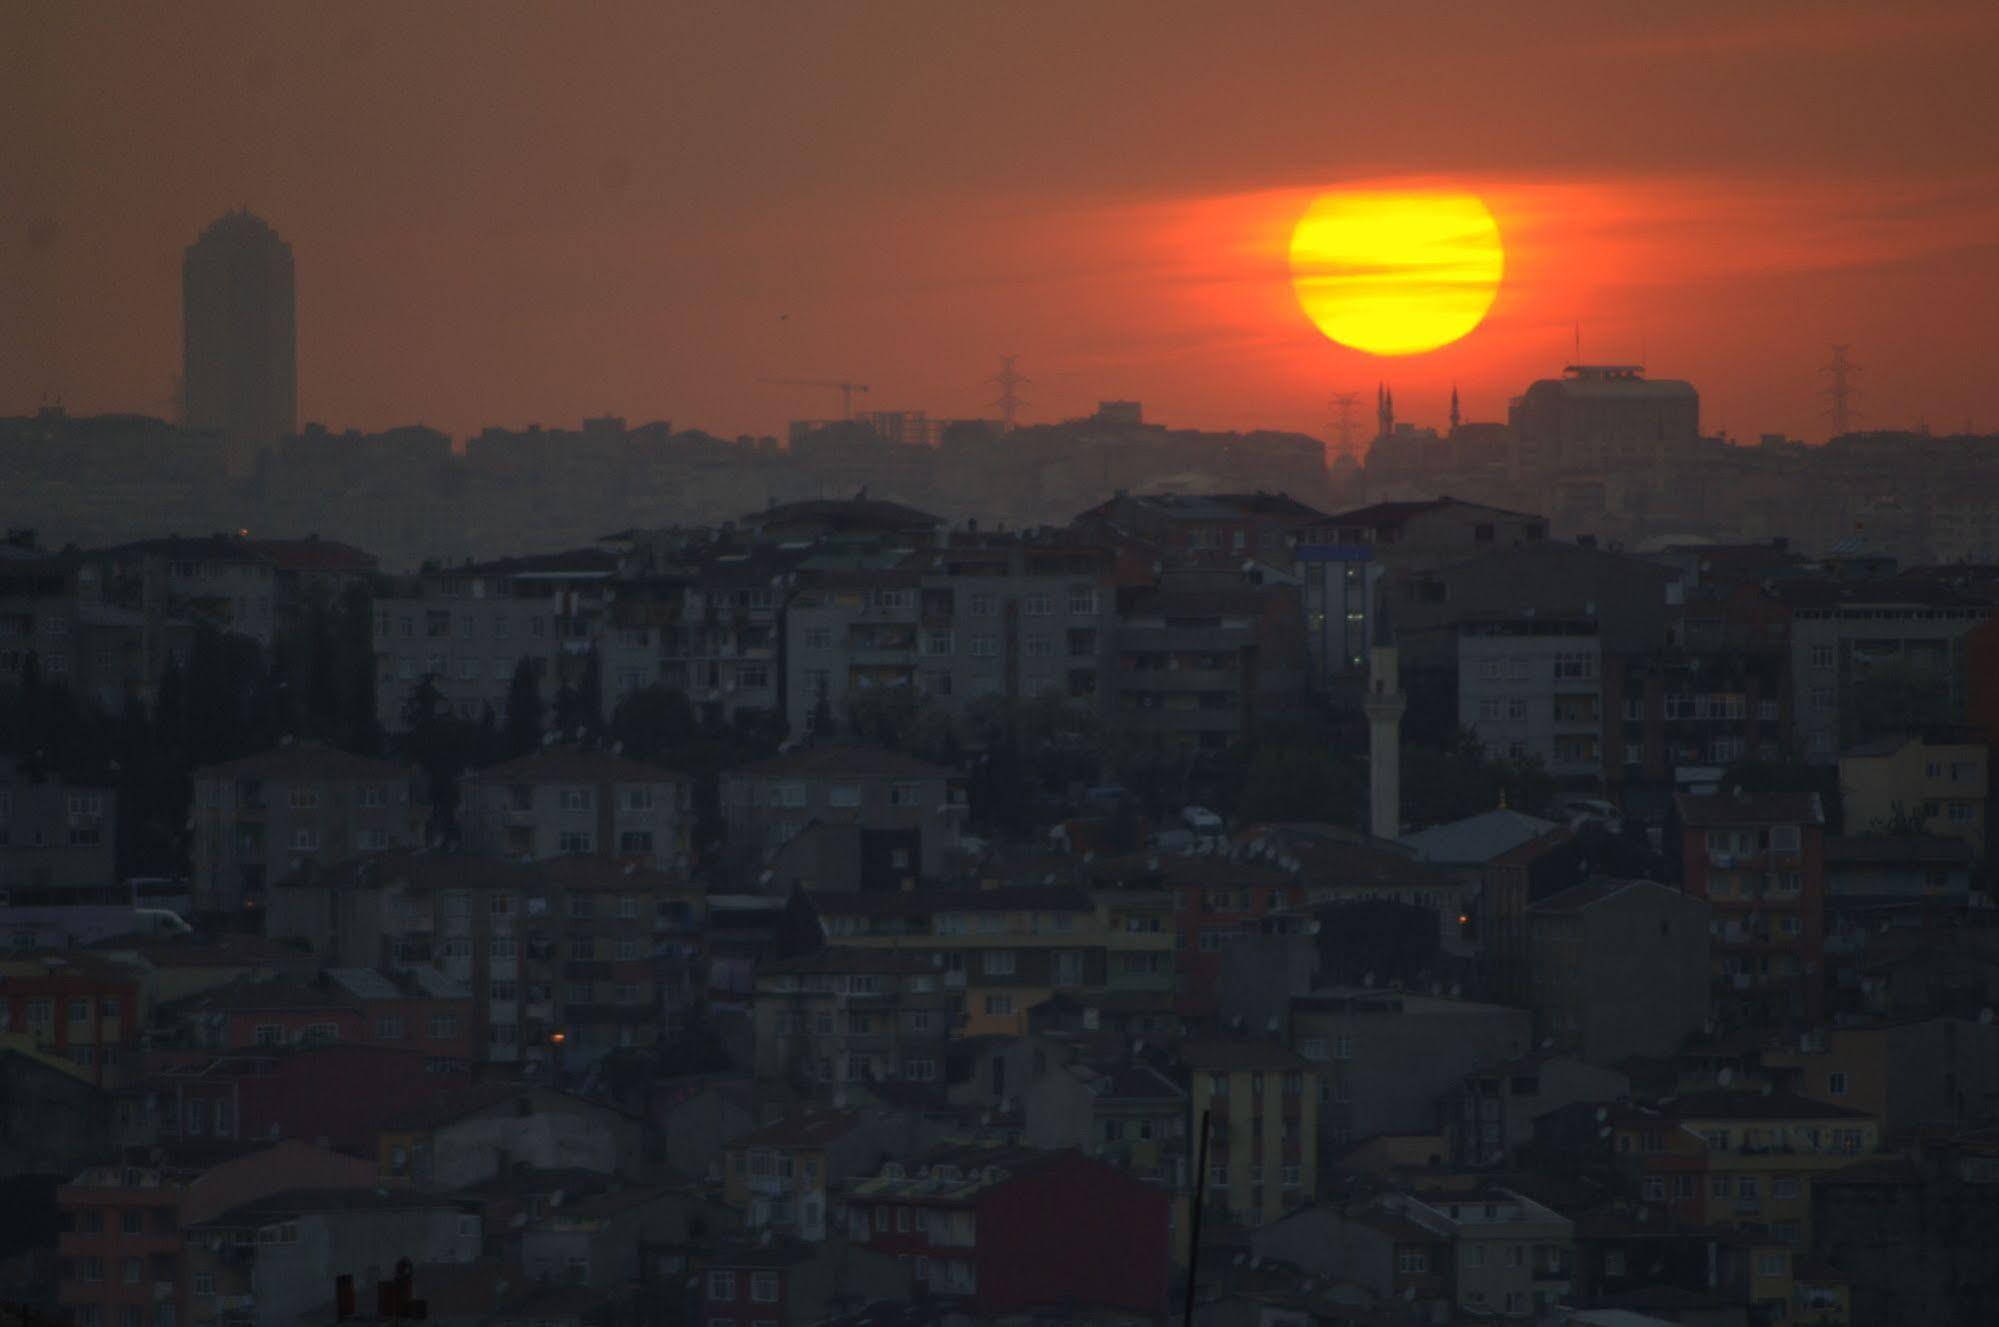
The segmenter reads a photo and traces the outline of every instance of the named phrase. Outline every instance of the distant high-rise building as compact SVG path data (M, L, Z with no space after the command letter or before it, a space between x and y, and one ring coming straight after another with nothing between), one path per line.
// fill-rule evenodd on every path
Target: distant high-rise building
M212 222L186 251L183 267L184 371L185 422L193 428L218 430L226 437L230 469L239 474L253 468L258 453L296 428L296 348L293 256L289 245L264 221L240 209Z

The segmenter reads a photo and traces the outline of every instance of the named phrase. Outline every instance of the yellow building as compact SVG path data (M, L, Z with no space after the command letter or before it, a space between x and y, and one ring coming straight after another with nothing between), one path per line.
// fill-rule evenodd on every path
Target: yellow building
M1678 1098L1660 1112L1624 1111L1612 1126L1617 1154L1636 1164L1643 1200L1664 1206L1673 1218L1714 1228L1767 1230L1773 1240L1792 1249L1809 1247L1813 1181L1879 1149L1879 1121L1862 1112L1785 1093L1714 1091Z
M1989 790L1989 748L1981 741L1908 737L1871 743L1848 752L1840 758L1840 789L1848 834L1914 831L1966 841L1981 858L1986 846L1986 806Z
M1198 1164L1202 1116L1209 1117L1207 1199L1215 1211L1244 1226L1262 1226L1314 1201L1316 1194L1319 1084L1313 1065L1279 1042L1204 1039L1183 1044L1181 1058L1190 1071L1190 1152Z

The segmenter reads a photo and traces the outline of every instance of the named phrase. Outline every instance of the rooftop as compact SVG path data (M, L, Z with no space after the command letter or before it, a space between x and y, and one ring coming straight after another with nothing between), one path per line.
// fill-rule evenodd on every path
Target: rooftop
M465 778L488 784L594 783L650 783L685 782L688 777L669 769L633 760L611 752L567 744L550 744L522 757L469 773Z
M826 743L807 746L731 769L726 774L732 778L843 778L870 777L915 780L947 780L954 777L953 771L904 754L878 747L849 743Z
M1288 1071L1306 1069L1309 1063L1281 1042L1228 1039L1197 1039L1183 1043L1179 1056L1192 1070L1203 1072Z
M1461 820L1433 826L1402 837L1399 842L1415 851L1417 859L1426 863L1456 865L1481 865L1558 828L1555 823L1503 807Z
M848 1134L862 1122L859 1112L844 1110L817 1110L792 1115L729 1141L726 1146L732 1149L756 1147L795 1148L822 1147Z
M1679 795L1675 799L1683 824L1691 828L1722 826L1780 824L1823 825L1824 815L1819 795L1815 793L1798 793Z

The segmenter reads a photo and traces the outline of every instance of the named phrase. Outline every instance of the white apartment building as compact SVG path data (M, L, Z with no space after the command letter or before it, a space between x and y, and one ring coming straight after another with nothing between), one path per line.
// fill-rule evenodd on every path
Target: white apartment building
M1536 757L1557 778L1599 777L1602 772L1602 675L1601 644L1595 621L1522 617L1466 622L1458 629L1459 724L1473 732L1494 758Z
M430 570L403 581L375 602L378 720L389 730L401 729L404 707L424 676L432 676L450 709L460 718L476 721L487 707L503 717L512 676L523 659L541 681L544 702L551 698L564 677L582 668L605 634L617 563L615 556L594 549Z
M605 752L566 745L550 745L521 758L465 775L458 819L469 851L512 860L540 860L569 855L604 855L637 860L662 871L684 872L689 865L693 816L692 781L683 775Z
M1094 709L1102 705L1114 646L1115 600L1109 552L1097 548L1020 542L957 545L919 550L894 569L809 573L785 608L785 681L792 734L806 736L821 701L842 724L853 696L875 687L914 687L928 700L955 712L979 696L1001 695L1026 699L1052 692Z

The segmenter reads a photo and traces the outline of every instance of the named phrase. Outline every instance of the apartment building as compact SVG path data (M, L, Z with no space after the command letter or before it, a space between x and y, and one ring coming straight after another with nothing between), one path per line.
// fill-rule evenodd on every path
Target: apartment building
M1869 581L1840 581L1816 577L1779 582L1774 588L1791 610L1790 662L1798 739L1809 760L1830 764L1862 738L1872 717L1865 704L1871 684L1904 690L1914 688L1937 698L1952 719L1962 713L1967 698L1966 636L1993 615L1991 597L1942 582L1906 577Z
M194 771L192 854L196 910L225 912L264 907L270 884L306 868L421 843L428 810L413 795L411 774L405 769L317 743L289 742L259 754Z
M1678 1097L1655 1110L1613 1109L1608 1122L1615 1155L1636 1173L1643 1201L1662 1208L1669 1218L1703 1226L1765 1226L1774 1240L1795 1249L1809 1247L1813 1183L1876 1151L1881 1142L1878 1119L1863 1112L1786 1093L1718 1090Z
M605 639L614 595L617 557L595 548L432 569L390 582L375 598L374 646L377 660L377 718L386 730L401 730L406 705L421 681L428 676L453 714L475 721L488 709L503 716L513 675L523 662L538 680L544 702L598 661L595 652Z
M621 697L655 683L683 692L705 723L738 722L750 715L775 719L785 711L784 675L780 663L786 599L794 572L810 551L804 546L722 543L650 549L649 566L621 586L602 651L606 704L614 706Z
M1116 619L1112 555L1106 550L1080 545L989 539L968 535L941 535L933 546L877 557L867 568L804 570L784 614L786 712L794 738L809 734L819 713L844 726L852 699L873 688L915 687L927 702L956 714L981 695L1026 699L1053 693L1093 710L1101 704Z
M786 888L793 878L817 890L893 890L943 878L958 862L961 827L967 808L962 780L952 771L884 748L834 743L817 743L725 772L720 795L736 867L748 875L772 866L799 835L812 825L840 830L841 853L830 840L808 862L791 861L775 887Z
M1481 1189L1424 1189L1385 1196L1381 1204L1389 1211L1448 1240L1456 1309L1469 1314L1520 1319L1537 1318L1563 1299L1568 1292L1574 1264L1574 1222L1512 1189L1494 1187Z
M759 965L754 1006L756 1091L761 1102L783 1104L830 1098L836 1090L852 1105L874 1098L880 1084L932 1085L940 1093L963 984L952 986L936 954L835 944L817 954Z
M1798 1023L1814 1027L1823 1016L1826 980L1825 951L1824 812L1816 793L1738 797L1722 795L1680 796L1676 802L1683 829L1683 875L1686 892L1709 902L1715 1016L1728 1026Z
M1194 1040L1182 1044L1179 1056L1190 1074L1190 1151L1199 1156L1201 1122L1209 1122L1207 1192L1217 1208L1236 1224L1253 1228L1274 1222L1290 1211L1314 1202L1319 1188L1321 1077L1319 1068L1280 1042L1247 1040Z
M1114 695L1107 701L1106 718L1135 736L1181 753L1221 751L1292 712L1304 694L1309 667L1301 588L1294 584L1252 582L1238 570L1168 569L1152 585L1125 593L1115 627Z
M892 1116L841 1109L821 1109L796 1112L728 1142L722 1160L724 1205L742 1214L745 1229L770 1232L816 1242L841 1232L837 1212L829 1225L829 1192L872 1170L884 1152L893 1150L899 1130Z
M646 1047L686 1026L696 999L706 897L685 879L614 858L570 855L536 863L400 852L348 863L286 882L275 889L266 928L271 937L301 939L330 966L434 967L472 991L475 1057L490 1062L536 1064L555 1058L580 1066L618 1047Z
M1603 773L1602 647L1597 623L1589 619L1559 619L1538 616L1463 622L1458 627L1458 720L1496 757L1537 760L1556 778L1576 782L1598 781Z
M0 755L0 888L16 903L30 896L54 902L66 891L103 888L115 884L118 798L115 788L69 784L57 778L36 775L12 755Z
M542 860L564 855L603 855L638 861L660 871L685 872L691 857L693 784L685 775L600 750L572 745L547 745L528 755L463 776L459 820L467 849L478 854L515 860Z
M1840 795L1848 833L1919 832L1965 842L1980 859L1986 852L1991 749L1983 734L1973 731L1960 734L1942 733L1886 738L1850 749L1840 756Z
M946 1145L909 1159L885 1162L876 1175L849 1185L845 1195L848 1239L856 1246L909 1258L921 1293L950 1300L976 1319L1022 1314L1034 1306L1063 1303L1100 1316L1163 1317L1168 1306L1170 1196L1165 1189L1071 1152L1043 1152L990 1144Z
M21 540L0 544L0 685L18 684L31 656L44 683L60 683L108 714L122 714L130 698L154 702L157 683L171 661L186 667L193 629L190 619L161 605L153 613L104 601L105 570L100 564L63 555L43 553Z
M1090 896L1080 889L1058 886L1015 886L986 889L920 890L889 894L828 894L814 900L827 940L834 945L895 948L933 959L944 990L954 997L955 1029L960 1036L1018 1035L1028 1030L1027 1011L1059 992L1101 988L1105 980L1106 943L1101 916Z
M143 966L86 953L26 954L0 960L0 1033L24 1037L38 1050L73 1063L89 1081L101 1088L122 1088L142 1071L143 1034L149 1020L149 989Z
M1322 525L1331 519L1324 513L1283 493L1133 494L1120 490L1114 497L1076 516L1070 525L1078 534L1104 543L1136 538L1177 559L1203 554L1225 554L1278 566L1289 566L1298 529Z
M287 1190L373 1189L379 1183L374 1159L347 1156L299 1142L289 1141L200 1168L113 1164L89 1167L55 1192L62 1225L56 1244L61 1266L57 1300L80 1327L166 1327L189 1320L197 1287L191 1278L185 1231L230 1206Z
M226 632L246 636L266 648L273 642L279 617L279 573L276 561L251 540L233 535L219 534L207 537L152 539L118 546L87 555L98 566L106 588L136 587L136 596L125 592L115 596L148 616L188 616L209 622Z
M1530 905L1527 919L1530 995L1539 1045L1575 1052L1593 1063L1608 1064L1629 1056L1670 1057L1709 1024L1713 984L1710 958L1712 905L1701 896L1650 881L1596 879L1564 889Z
M1323 1083L1317 1117L1322 1129L1321 1148L1330 1155L1350 1143L1383 1134L1437 1132L1442 1124L1442 1100L1466 1074L1507 1063L1532 1049L1531 1017L1523 1010L1471 1001L1380 989L1334 988L1292 998L1288 1018L1290 1045Z

